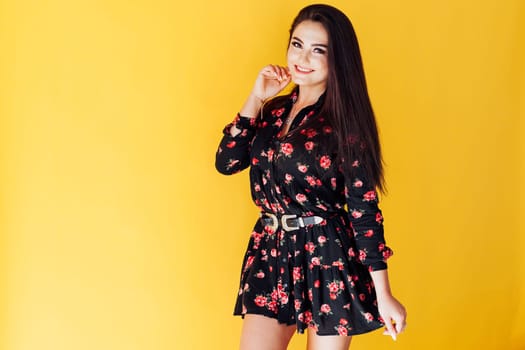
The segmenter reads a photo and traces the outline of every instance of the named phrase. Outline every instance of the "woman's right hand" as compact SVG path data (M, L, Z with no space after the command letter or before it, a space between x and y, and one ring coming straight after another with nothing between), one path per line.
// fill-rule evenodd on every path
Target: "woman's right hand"
M240 111L240 116L255 118L260 110L265 100L274 96L284 89L291 82L291 77L288 68L275 65L267 65L259 72L252 91ZM239 130L234 127L232 127L231 135L234 136L239 133Z
M276 65L268 65L263 68L259 73L257 77L252 91L252 95L253 95L262 101L264 101L276 95L281 91L289 84L291 80L291 76L287 67L284 67Z

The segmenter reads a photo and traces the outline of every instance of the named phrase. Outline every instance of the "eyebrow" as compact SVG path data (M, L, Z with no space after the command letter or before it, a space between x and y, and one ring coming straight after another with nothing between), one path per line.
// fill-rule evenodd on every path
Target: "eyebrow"
M328 48L328 45L324 44L312 44L312 46L318 46L326 48ZM294 36L293 38L292 36L292 40L296 40L303 44L305 43L299 38Z

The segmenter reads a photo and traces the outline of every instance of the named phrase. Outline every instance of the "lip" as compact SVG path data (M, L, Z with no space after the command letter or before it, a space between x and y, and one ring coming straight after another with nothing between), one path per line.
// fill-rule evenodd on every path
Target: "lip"
M314 70L305 68L303 67L297 66L299 65L294 65L294 68L297 73L304 74L309 74L313 72L314 72Z

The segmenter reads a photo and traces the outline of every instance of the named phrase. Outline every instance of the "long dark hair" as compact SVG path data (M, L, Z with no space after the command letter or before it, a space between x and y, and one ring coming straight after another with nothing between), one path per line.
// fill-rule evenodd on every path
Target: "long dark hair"
M354 171L352 164L354 160L359 160L366 173L369 183L384 193L385 187L383 172L383 163L377 127L368 92L358 41L351 22L346 15L339 10L331 6L322 4L315 4L303 8L294 20L290 29L289 43L296 26L304 21L309 20L321 23L328 34L328 64L329 70L324 101L320 113L330 120L337 136L337 152L342 161L343 170L348 174L352 175Z

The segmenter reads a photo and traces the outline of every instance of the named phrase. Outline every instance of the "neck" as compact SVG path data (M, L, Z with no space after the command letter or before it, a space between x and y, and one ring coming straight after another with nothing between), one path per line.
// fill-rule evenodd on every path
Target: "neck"
M317 102L319 98L324 92L326 87L324 86L299 86L299 91L297 100L295 105L304 106L311 105Z

